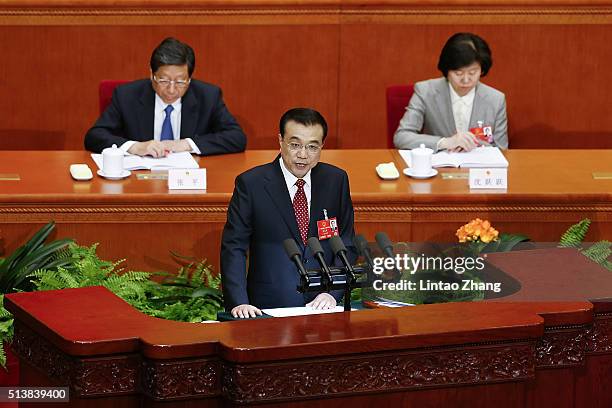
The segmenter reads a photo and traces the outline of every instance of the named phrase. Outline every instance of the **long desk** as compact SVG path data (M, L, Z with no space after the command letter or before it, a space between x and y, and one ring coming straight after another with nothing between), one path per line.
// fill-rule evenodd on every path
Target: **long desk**
M208 324L172 322L142 315L102 287L10 294L5 299L6 307L14 314L16 323L13 348L21 361L21 386L70 386L70 406L146 406L181 407L256 404L268 407L346 406L459 407L562 407L607 408L612 404L612 275L570 248L490 254L487 261L518 281L522 288L503 301L437 304L395 309L380 309L312 316L264 319Z
M3 67L3 77L20 79L0 83L0 93L12 96L1 100L0 149L81 149L84 133L99 116L98 89L100 80L148 78L147 63L154 47L166 36L174 36L193 46L198 61L193 77L222 86L225 103L247 133L249 149L273 149L277 146L274 127L283 111L297 105L316 107L329 121L328 148L387 148L385 89L390 85L411 83L441 75L436 67L442 46L454 32L475 32L488 41L494 56L493 68L483 81L506 94L511 148L612 148L612 117L609 113L609 77L612 10L610 0L169 0L0 0L0 38L11 38L0 44L1 53L8 56ZM288 49L301 51L287 58Z
M200 166L207 168L208 184L206 191L168 191L165 180L138 180L135 175L120 181L109 181L96 176L89 183L71 180L68 169L71 163L88 163L95 172L96 166L86 151L21 152L0 151L0 174L19 174L20 181L0 180L0 223L6 252L12 251L39 227L50 220L57 221L57 237L74 237L82 245L100 242L98 253L105 259L127 259L131 269L174 271L176 266L168 251L198 258L207 258L214 266L218 265L221 234L235 177L247 169L274 160L278 151L249 151L240 154L198 158ZM453 242L455 230L474 217L490 219L501 232L524 233L537 241L556 241L567 227L586 216L594 220L588 240L612 238L612 179L593 179L593 172L612 172L612 150L512 150L505 153L509 161L509 189L504 192L470 192L465 179L443 179L440 175L430 180L414 180L402 175L395 181L380 181L374 170L378 163L394 161L400 170L406 167L396 150L324 150L321 159L347 170L355 209L356 231L371 239L376 231L386 231L393 240ZM466 173L459 169L441 169L439 173Z

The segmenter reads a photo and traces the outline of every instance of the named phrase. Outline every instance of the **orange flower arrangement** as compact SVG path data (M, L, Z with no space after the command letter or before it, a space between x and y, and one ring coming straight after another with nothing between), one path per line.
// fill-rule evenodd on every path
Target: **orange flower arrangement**
M498 240L499 232L491 226L491 223L487 220L481 220L480 218L476 218L458 229L456 233L460 243L480 241L484 243L488 243Z

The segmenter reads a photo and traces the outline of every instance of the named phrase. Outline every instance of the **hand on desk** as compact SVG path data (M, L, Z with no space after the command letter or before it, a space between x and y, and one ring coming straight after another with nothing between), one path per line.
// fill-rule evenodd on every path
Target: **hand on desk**
M145 142L135 142L128 150L129 153L140 156L144 156L148 155L156 158L159 157L164 157L173 152L192 151L191 147L186 140L171 140L159 141L152 140Z
M336 307L337 303L336 299L328 293L321 293L315 298L316 299L305 305L311 307L316 310L331 309Z
M149 155L156 158L159 157L165 157L170 152L168 148L164 143L160 141L151 140L146 142L136 142L128 149L128 153L140 156L144 156Z
M231 313L232 317L237 318L253 318L257 316L257 315L261 316L262 314L261 310L254 306L247 304L241 304L232 308Z
M191 151L192 149L188 141L186 140L183 139L179 140L167 140L162 142L167 149L172 152L176 152Z
M446 150L454 152L461 151L470 151L479 145L478 141L474 135L470 132L459 132L448 138L442 138L438 146L440 150Z

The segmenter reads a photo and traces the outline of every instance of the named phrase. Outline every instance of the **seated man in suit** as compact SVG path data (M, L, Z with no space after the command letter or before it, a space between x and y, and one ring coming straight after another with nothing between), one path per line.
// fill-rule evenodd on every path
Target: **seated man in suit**
M222 238L221 255L221 275L226 310L236 317L254 317L261 314L260 308L271 308L301 306L307 305L319 309L335 307L343 291L315 295L311 293L301 294L295 289L300 282L299 271L284 251L283 240L293 237L300 247L306 268L314 268L316 263L306 243L308 237L318 237L317 220L337 218L338 232L350 252L350 258L356 258L352 244L354 215L349 186L349 181L346 172L334 166L319 162L322 147L327 134L326 120L315 110L304 108L295 108L286 112L280 120L278 137L281 154L271 163L259 166L247 171L236 178L234 192L228 208L227 219ZM327 264L333 264L333 255L327 240L322 240Z
M246 144L246 137L238 123L225 106L220 88L191 78L195 67L195 57L192 47L173 38L167 38L153 51L150 62L151 73L149 79L136 81L117 87L113 94L111 103L94 125L85 135L85 148L97 153L114 144L129 153L142 156L149 155L156 157L164 156L169 152L187 151L202 155L211 155L244 151Z
M477 35L469 33L457 33L449 38L441 52L438 67L445 77L415 83L413 96L394 136L395 147L399 149L408 149L417 148L421 143L434 150L469 151L481 144L490 144L504 149L508 149L506 105L504 93L480 82L480 78L486 76L492 65L491 52L487 43Z

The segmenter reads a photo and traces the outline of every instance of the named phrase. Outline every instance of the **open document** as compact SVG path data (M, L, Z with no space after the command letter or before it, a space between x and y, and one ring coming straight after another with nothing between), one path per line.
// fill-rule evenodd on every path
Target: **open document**
M268 315L275 317L282 317L297 316L308 315L321 314L343 312L344 308L341 306L337 306L332 309L317 310L311 307L306 306L304 307L290 307L284 308L266 309L262 309L262 312Z
M452 152L442 151L432 155L432 167L452 167L475 168L504 168L508 167L508 162L498 147L488 146L482 146L476 148L469 152ZM401 156L409 167L411 166L411 150L398 150Z
M181 169L196 169L200 167L189 151L188 152L169 153L166 157L155 158L147 156L128 155L124 156L124 170L136 170L157 168L166 169L178 168ZM102 154L90 154L99 169L102 169Z

